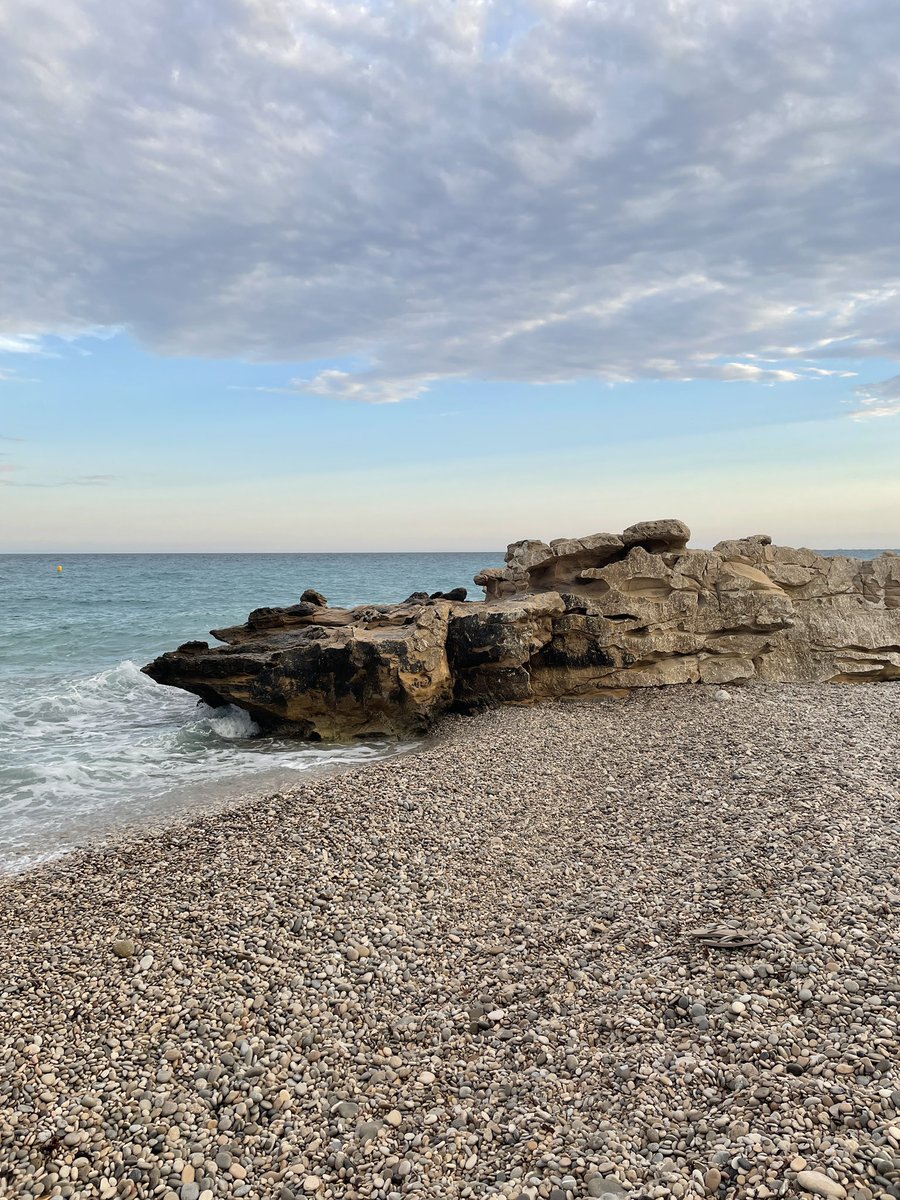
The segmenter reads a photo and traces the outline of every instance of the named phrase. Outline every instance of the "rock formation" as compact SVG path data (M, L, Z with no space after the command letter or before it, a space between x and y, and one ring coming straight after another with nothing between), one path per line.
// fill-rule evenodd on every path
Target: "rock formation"
M487 568L474 578L486 591L485 601L466 601L464 588L444 594L415 593L401 604L329 609L323 595L309 588L296 606L256 609L243 625L211 632L224 646L191 641L143 668L157 682L184 688L214 706L231 703L248 710L264 729L326 739L422 733L440 712L493 703L594 696L613 689L688 683L779 682L843 682L900 679L900 557L887 553L873 560L824 558L810 550L774 546L766 534L721 542L712 551L686 548L691 533L681 521L663 520L635 524L621 533L511 544L503 567Z

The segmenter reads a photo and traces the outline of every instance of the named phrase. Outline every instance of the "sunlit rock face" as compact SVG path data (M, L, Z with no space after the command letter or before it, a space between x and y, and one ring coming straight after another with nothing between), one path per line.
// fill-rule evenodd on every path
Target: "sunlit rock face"
M294 607L256 609L244 625L212 632L224 645L190 642L143 668L155 680L191 691L212 705L234 704L249 711L264 728L327 739L423 733L441 712L497 703L585 697L616 689L689 683L874 681L900 678L900 557L887 553L872 561L822 557L809 550L775 546L765 534L721 542L712 550L688 549L689 528L675 519L634 524L620 534L602 533L551 541L525 540L509 545L504 566L487 568L474 578L487 594L484 601L466 601L460 589L442 596L416 593L402 604L333 609L311 588Z

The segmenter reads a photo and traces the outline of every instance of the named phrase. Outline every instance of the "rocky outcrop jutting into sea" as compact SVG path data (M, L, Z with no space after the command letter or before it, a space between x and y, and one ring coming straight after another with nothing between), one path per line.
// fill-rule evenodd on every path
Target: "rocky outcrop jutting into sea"
M248 711L263 728L328 739L423 732L440 712L503 702L585 697L615 689L691 683L774 682L846 682L900 679L900 557L886 553L873 560L821 556L810 550L775 546L766 534L721 542L712 550L688 549L689 529L677 519L637 523L623 532L544 542L526 539L508 547L505 566L487 568L474 578L487 594L484 601L467 601L463 590L429 596L418 592L400 604L330 609L322 595L309 589L295 606L254 610L244 625L211 631L224 646L190 641L143 668L156 681L188 690L213 706L234 704Z

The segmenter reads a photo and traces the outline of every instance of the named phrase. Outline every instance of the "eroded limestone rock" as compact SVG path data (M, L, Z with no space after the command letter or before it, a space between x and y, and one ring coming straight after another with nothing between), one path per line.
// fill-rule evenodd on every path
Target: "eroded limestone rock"
M340 612L349 619L336 624L324 613L296 615L296 608L257 610L254 623L214 632L215 636L229 644L217 648L193 641L154 660L144 671L159 682L183 688L215 707L230 703L248 710L265 730L290 732L312 739L342 739L386 734L399 736L424 732L436 715L449 707L453 699L452 681L446 654L447 628L452 602L436 601L423 604L375 607ZM328 610L330 618L339 610Z
M442 710L492 703L589 696L613 689L688 683L870 681L900 678L900 557L887 553L874 560L824 558L810 550L775 546L764 533L721 542L712 550L688 549L689 529L678 520L640 522L619 534L603 533L546 542L530 539L509 545L504 566L487 568L474 579L487 593L486 601L466 602L464 588L444 594L415 593L401 604L328 609L324 597L309 588L295 606L255 609L245 624L212 632L225 646L190 641L144 668L157 681L190 690L212 705L232 703L248 710L265 729L288 729L308 738L334 738L422 732Z
M627 528L622 535L622 541L626 547L639 546L651 551L661 552L669 550L682 550L686 548L690 535L690 531L686 524L676 519L666 519L662 520L641 522Z

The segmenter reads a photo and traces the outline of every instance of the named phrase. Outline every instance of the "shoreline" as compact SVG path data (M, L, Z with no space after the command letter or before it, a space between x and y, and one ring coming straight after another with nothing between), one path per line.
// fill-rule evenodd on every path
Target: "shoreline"
M0 864L0 889L8 882L29 875L35 871L58 867L63 870L69 860L108 852L120 845L155 839L165 832L203 822L234 809L251 808L271 797L290 793L314 779L367 770L380 762L417 753L428 744L432 735L418 741L399 741L386 754L355 762L325 761L301 770L278 766L261 776L257 773L207 780L196 786L181 780L171 791L150 798L154 809L146 815L100 827L83 841L67 844L39 859L22 860L12 867ZM104 814L90 814L92 820Z
M867 1200L900 1195L900 1043L898 1039L900 879L900 682L876 686L754 685L719 703L715 687L671 688L613 701L565 702L448 719L417 751L303 780L288 788L67 855L0 880L0 1064L0 1196L157 1196L172 1200L315 1197L608 1197L832 1195ZM731 924L755 943L735 950L702 943L696 930Z
M276 760L268 777L251 774L207 780L197 786L181 780L171 791L153 799L156 804L163 799L166 805L158 811L97 830L82 842L67 844L43 858L30 860L12 868L0 866L0 889L37 871L58 869L64 872L68 862L105 855L119 847L151 840L176 828L182 830L235 811L250 810L271 800L290 796L317 780L345 774L366 773L378 765L439 748L446 738L465 740L466 730L488 714L488 710L470 715L444 714L429 733L416 739L394 739L394 748L382 756L350 763L324 762L301 771L278 766ZM544 700L518 706L508 705L512 710L563 711L596 704L626 704L630 699L684 689L693 694L713 697L719 686L703 684L681 684L643 689L614 689L581 699ZM750 680L724 686L733 698L751 698L784 689L814 692L824 689L884 687L900 689L900 681L784 684ZM185 810L177 806L186 800L190 803ZM280 785L273 782L275 775L283 781Z

